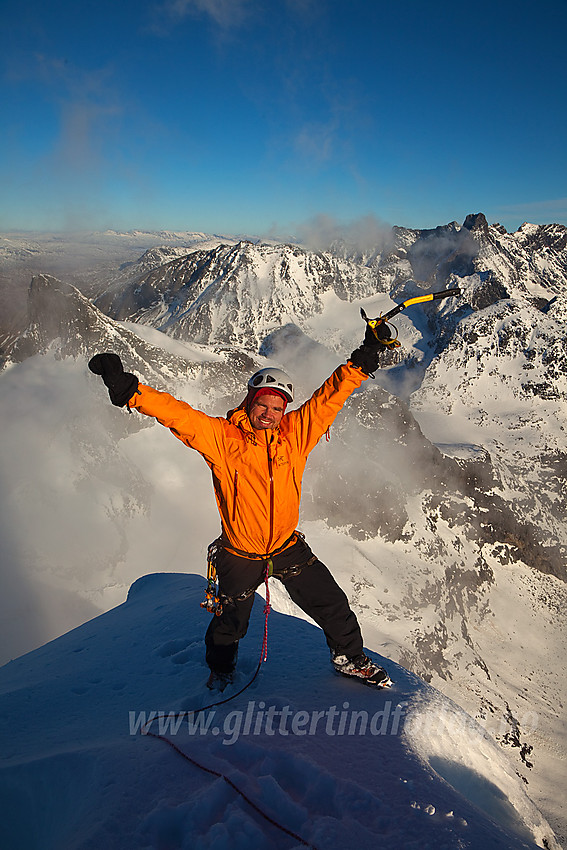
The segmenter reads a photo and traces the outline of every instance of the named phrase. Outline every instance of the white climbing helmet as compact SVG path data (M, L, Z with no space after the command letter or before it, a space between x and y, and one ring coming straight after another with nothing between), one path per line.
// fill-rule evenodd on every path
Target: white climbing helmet
M288 402L293 402L293 384L289 376L283 370L276 368L268 367L258 371L248 380L248 388L253 391L265 388L277 390L283 394Z

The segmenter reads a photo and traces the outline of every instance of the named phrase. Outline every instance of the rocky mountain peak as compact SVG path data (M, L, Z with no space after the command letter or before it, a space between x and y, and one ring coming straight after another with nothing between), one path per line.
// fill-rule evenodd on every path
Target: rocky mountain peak
M192 359L190 348L184 356L171 352L149 342L103 314L73 286L48 275L33 276L28 293L28 325L25 331L4 348L3 364L20 362L34 355L52 351L57 358L72 357L86 361L97 352L112 351L120 356L126 369L134 372L142 379L163 390L168 387L170 375L189 376L203 373L222 395L222 387L226 388L227 398L234 384L244 385L242 375L248 376L257 366L257 362L243 353L227 358L228 366L222 353L217 362L205 363L198 350ZM225 404L225 399L219 398L216 403Z
M484 214L482 213L475 214L468 214L463 224L464 228L470 231L481 231L484 233L488 234L488 223Z
M34 354L45 352L52 342L58 340L62 355L78 356L79 350L88 349L89 343L96 341L100 334L100 323L104 324L104 316L97 320L91 302L73 286L46 274L39 274L32 278L28 293L28 324L26 330L18 339L9 353L10 359L18 362Z

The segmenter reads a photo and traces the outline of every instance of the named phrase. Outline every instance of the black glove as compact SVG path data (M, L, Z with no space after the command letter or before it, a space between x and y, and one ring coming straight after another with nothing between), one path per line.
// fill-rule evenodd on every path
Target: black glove
M108 389L112 404L121 407L127 404L138 389L138 378L133 374L124 372L123 366L120 357L113 353L96 354L89 362L88 366L91 372L102 377L104 383Z
M380 341L372 330L368 324L362 345L353 352L350 357L350 362L368 375L372 374L378 369L379 363L379 357L382 352L387 350L388 346ZM378 335L384 339L390 339L390 333L385 324L380 324L375 328Z
M353 365L360 368L367 375L373 374L378 369L379 363L379 356L381 352L386 347L370 346L364 344L351 353L349 360Z

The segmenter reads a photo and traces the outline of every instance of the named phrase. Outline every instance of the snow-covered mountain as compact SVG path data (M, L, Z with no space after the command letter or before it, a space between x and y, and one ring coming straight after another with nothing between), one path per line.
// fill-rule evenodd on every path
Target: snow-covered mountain
M559 225L526 225L510 235L499 225L489 226L482 214L468 216L462 227L454 223L425 232L395 227L381 251L362 253L353 246L334 242L331 251L309 251L297 245L260 244L247 241L189 253L155 268L151 253L130 269L130 276L115 282L95 300L101 310L114 318L148 323L176 338L189 338L203 343L216 342L252 347L261 345L267 333L290 321L325 345L342 345L341 327L350 337L350 323L340 322L329 338L329 327L318 328L316 318L331 307L346 307L349 302L389 295L397 300L417 289L447 288L466 279L477 279L470 306L475 311L508 297L524 298L541 310L556 295L564 294L564 282L567 276L567 228Z
M119 282L97 298L96 305L113 318L150 324L177 339L190 339L202 343L223 343L257 350L267 334L287 322L302 326L310 317L321 313L327 298L344 301L372 296L376 290L375 276L368 268L325 254L315 254L293 245L258 245L245 241L233 246L222 245L210 251L196 251L136 277L126 286Z
M69 284L40 273L31 282L27 328L5 346L6 369L0 377L0 419L4 444L1 543L9 581L4 614L6 658L31 648L121 601L136 577L158 570L203 574L205 548L219 528L205 465L156 425L111 407L100 381L88 372L85 360L97 350L115 350L142 379L216 415L240 400L249 373L259 365L275 361L293 374L303 398L358 344L364 331L358 307L375 316L411 295L459 285L462 297L406 310L396 321L403 347L345 408L330 435L313 453L305 480L301 523L311 544L343 584L362 621L366 644L425 678L479 719L512 758L530 793L561 835L566 828L558 794L566 752L561 703L565 696L566 540L564 470L567 448L565 434L565 227L525 225L512 235L478 215L431 231L396 229L375 252L336 243L332 252L314 252L292 245L218 244L169 259L170 246L117 264L105 277L113 282L95 302L117 320L112 320ZM88 292L102 291L104 282L93 273ZM275 591L277 609L289 614L287 599ZM33 617L35 633L24 629Z
M247 642L243 644L237 683L220 697L207 691L202 646L204 579L180 574L153 574L136 581L123 604L0 670L0 705L5 722L0 731L0 844L11 850L130 850L176 848L180 850L310 847L314 850L428 848L506 850L560 850L551 829L529 798L523 784L490 736L455 704L410 673L385 659L396 682L393 689L379 692L333 675L320 631L312 623L273 611L269 617L268 658L255 681L242 694L258 663L264 628L261 599L257 598Z
M53 350L58 358L90 358L93 352L112 350L119 354L130 371L135 371L156 386L166 387L168 380L191 377L204 368L203 364L207 360L207 376L211 381L215 376L218 395L222 395L220 371L214 363L224 361L225 371L234 377L238 374L247 375L257 361L243 352L235 356L231 351L230 359L221 355L222 347L217 348L217 358L203 352L199 346L181 343L168 346L168 351L158 344L163 340L163 334L146 333L148 340L140 336L135 326L131 329L108 318L93 306L91 302L74 287L48 275L37 275L32 278L28 293L28 326L6 347L4 356L11 363L21 362L37 354L44 355Z
M140 255L148 254L144 270L151 268L151 257L157 264L175 256L190 252L198 247L211 248L222 242L233 242L238 240L198 232L144 231L140 230L127 232L109 230L102 232L28 233L11 232L0 235L0 346L26 325L26 294L30 279L35 274L51 274L79 287L84 294L92 298L116 279L123 280L125 271L140 260Z
M389 370L382 384L409 403L434 443L465 445L457 453L478 459L477 443L485 449L483 471L490 481L509 488L512 477L520 494L515 514L525 528L505 519L509 533L503 551L517 553L541 570L567 578L567 532L564 521L567 507L559 473L566 461L564 434L561 429L567 392L567 345L562 331L567 313L567 227L525 225L515 234L508 234L499 225L489 226L482 214L468 216L461 228L455 223L429 231L395 230L384 252L361 255L335 243L333 253L315 253L290 245L258 245L247 242L192 253L115 284L95 301L111 317L150 325L177 339L228 345L269 354L298 371L297 344L309 339L342 357L352 349L357 313L353 300L377 311L387 305L387 292L397 301L435 289L459 286L463 297L436 304L402 321L405 350L401 367ZM504 397L514 420L514 432L527 448L510 454L496 425L491 397L497 406ZM459 438L455 432L445 439L446 423L432 427L460 402L470 414ZM475 436L475 426L491 418L491 434ZM526 472L538 464L537 482ZM493 496L490 522L499 513ZM506 412L500 426L511 431ZM401 357L395 354L390 361L395 368ZM396 508L399 526L405 514ZM511 462L518 452L523 461Z

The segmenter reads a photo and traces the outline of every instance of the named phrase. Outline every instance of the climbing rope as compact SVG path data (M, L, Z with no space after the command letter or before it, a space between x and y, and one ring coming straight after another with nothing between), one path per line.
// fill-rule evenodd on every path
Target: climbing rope
M147 735L165 742L179 755L188 762L205 772L211 775L224 780L252 809L269 823L304 846L313 850L317 850L316 846L307 841L300 836L277 821L264 811L241 789L228 777L221 772L208 767L202 764L190 756L182 750L170 739L162 735L147 731Z
M141 734L164 742L186 761L208 774L224 780L252 809L269 823L302 845L313 850L318 850L315 846L274 819L261 808L225 774L208 767L190 756L179 747L167 736L151 731L150 727L156 718L152 718L141 727ZM267 660L268 642L268 619L271 608L270 601L269 578L273 569L273 563L269 558L264 573L264 579L266 599L264 609L264 624L262 646L260 658L255 671L250 680L236 693L226 698L197 709L186 710L168 715L171 719L181 719L226 704L239 696L252 685L259 673L262 664ZM202 607L209 609L207 605L202 603ZM213 588L213 599L216 594ZM211 583L207 587L211 591ZM215 574L213 581L217 579ZM211 579L210 573L207 578ZM218 612L213 608L214 613Z
M261 664L267 660L268 640L268 619L271 608L270 602L269 577L273 571L273 563L270 558L267 563L264 576L265 590L264 622L264 630L261 659Z

